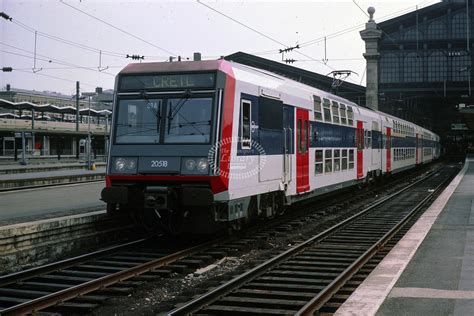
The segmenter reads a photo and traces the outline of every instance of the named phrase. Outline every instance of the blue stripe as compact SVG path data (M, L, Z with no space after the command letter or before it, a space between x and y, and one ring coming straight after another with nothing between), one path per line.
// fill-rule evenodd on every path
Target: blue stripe
M355 137L356 133L355 134L356 129L352 127L336 125L334 125L317 121L318 122L310 121L312 135L310 143L310 147L315 148L330 147L335 148L339 148L356 147Z

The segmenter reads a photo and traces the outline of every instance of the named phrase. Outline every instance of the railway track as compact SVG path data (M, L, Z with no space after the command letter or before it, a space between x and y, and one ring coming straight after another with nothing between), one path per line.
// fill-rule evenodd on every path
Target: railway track
M169 312L168 315L201 314L221 314L225 313L240 314L294 314L309 315L318 311L368 262L387 245L390 241L444 186L454 175L453 168L443 168L389 196L338 224L267 261L222 285L192 300ZM367 275L358 275L362 278Z
M171 249L152 238L138 240L73 258L12 274L0 277L0 315L6 315L29 314L50 307L47 311L65 313L90 311L112 295L125 295L142 282L177 271L185 269L190 265L198 265L206 261L214 260L212 256L219 256L219 253L210 251L206 254L196 255L201 252L212 248L216 241L200 243L195 243L188 247L182 245ZM132 278L134 281L126 281ZM159 269L166 266L166 269Z
M304 220L285 221L280 219L272 224L272 228L261 229L254 228L258 233L248 233L242 237L238 236L200 243L195 242L191 245L183 245L170 249L169 241L141 240L110 248L85 255L6 276L0 278L0 314L4 315L26 313L42 310L49 312L69 313L88 312L95 308L111 296L125 295L131 292L133 288L145 281L155 280L160 277L167 276L174 272L188 272L208 264L227 255L230 249L248 248L259 238L274 231L283 234L289 229L294 229L299 225L304 225L308 221L319 221L326 216L326 212L310 215ZM372 194L369 190L361 195L368 195ZM351 197L342 203L351 203Z

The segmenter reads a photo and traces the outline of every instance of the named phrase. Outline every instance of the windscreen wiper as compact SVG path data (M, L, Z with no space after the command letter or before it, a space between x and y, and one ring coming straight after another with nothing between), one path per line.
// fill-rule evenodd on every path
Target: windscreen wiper
M192 95L190 90L188 89L184 92L183 96L177 104L174 110L172 108L171 103L169 104L168 119L168 133L169 135L170 131L171 122L182 107L190 98L191 96Z
M149 111L153 113L157 119L156 129L158 134L160 130L161 118L162 118L161 113L161 100L157 100L157 109L156 109L152 106L152 103L149 98L146 92L142 90L140 94L143 99L147 101L146 107Z

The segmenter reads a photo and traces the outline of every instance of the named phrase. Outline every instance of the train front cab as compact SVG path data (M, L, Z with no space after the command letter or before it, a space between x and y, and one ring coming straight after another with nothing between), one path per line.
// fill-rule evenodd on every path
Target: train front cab
M231 69L225 61L206 61L200 62L133 64L126 67L117 77L112 128L111 144L109 152L106 185L101 195L110 213L126 212L143 224L175 231L183 229L192 231L193 227L186 227L186 223L190 222L201 230L206 230L206 223L214 223L213 209L216 195L225 196L228 188L228 179L219 175L218 169L228 173L229 162L221 159L226 152L230 152L230 144L221 144L215 148L220 138L231 132L232 126L232 108L235 83Z

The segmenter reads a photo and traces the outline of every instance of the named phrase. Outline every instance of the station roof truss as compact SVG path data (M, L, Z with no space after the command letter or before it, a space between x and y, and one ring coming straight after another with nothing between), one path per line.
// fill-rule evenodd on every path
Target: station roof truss
M0 99L0 108L12 110L25 110L39 112L44 112L62 114L69 114L76 115L76 108L71 106L58 106L50 104L37 104L29 102L11 102L7 100ZM90 116L103 117L109 116L112 112L108 110L96 110L92 108L84 108L79 110L80 115L89 115L89 111L90 111Z

